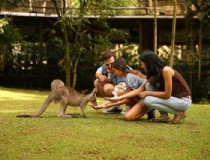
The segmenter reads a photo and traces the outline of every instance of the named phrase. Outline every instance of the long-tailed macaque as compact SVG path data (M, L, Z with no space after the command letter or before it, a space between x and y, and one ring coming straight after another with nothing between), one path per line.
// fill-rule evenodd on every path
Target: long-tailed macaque
M90 94L86 95L81 94L73 88L65 86L64 82L58 79L56 79L51 82L51 91L40 109L40 110L33 114L29 115L17 115L17 117L27 117L29 118L38 117L45 111L52 101L61 103L60 104L60 109L58 115L58 117L67 118L73 117L77 117L76 114L65 114L66 109L68 105L71 106L80 106L80 108L82 112L84 118L86 118L86 116L84 112L85 107L88 102L91 102L93 106L97 105L96 97L97 89L95 88Z

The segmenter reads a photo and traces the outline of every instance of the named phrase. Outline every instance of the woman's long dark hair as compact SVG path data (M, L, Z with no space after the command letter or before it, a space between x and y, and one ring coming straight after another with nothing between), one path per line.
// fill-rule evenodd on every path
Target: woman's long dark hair
M166 66L165 62L160 59L156 53L150 50L144 50L140 55L140 61L144 62L146 66L147 70L147 79L148 79L152 77L156 77L156 80L159 79L162 73L162 68Z

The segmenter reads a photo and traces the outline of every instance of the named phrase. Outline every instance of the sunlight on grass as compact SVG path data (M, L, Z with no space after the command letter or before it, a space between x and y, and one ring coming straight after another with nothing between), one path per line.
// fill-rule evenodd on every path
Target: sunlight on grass
M38 95L36 91L34 94L32 93L28 94L30 93L24 93L24 91L20 90L3 90L1 87L0 89L0 101L5 100L27 100L25 101L30 100L36 100L44 97L42 96L44 95ZM46 96L45 94L44 96Z
M1 91L0 94L0 101L3 100L34 100L34 99L38 97L35 95L30 95L22 93L16 93L9 91Z
M6 110L0 110L1 113L11 113L24 112L26 110L8 110L4 109Z

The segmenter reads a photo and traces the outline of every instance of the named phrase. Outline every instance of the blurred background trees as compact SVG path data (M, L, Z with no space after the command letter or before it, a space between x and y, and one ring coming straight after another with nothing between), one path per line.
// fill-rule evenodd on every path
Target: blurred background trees
M138 57L141 50L145 49L149 46L155 46L149 49L157 50L158 54L166 61L169 62L170 54L174 52L173 66L177 70L181 71L190 85L193 92L193 96L199 99L209 96L208 92L210 92L209 76L210 40L210 26L209 17L210 1L176 0L177 4L176 8L173 7L175 1L167 0L160 0L156 1L148 0L109 0L105 1L99 0L76 0L72 1L68 0L57 1L53 0L0 0L0 9L1 13L8 11L8 15L13 12L29 13L36 16L40 15L48 17L56 14L58 18L54 19L47 18L41 22L41 19L35 18L26 25L22 25L20 20L13 16L1 16L0 23L0 44L1 48L0 55L0 84L4 86L31 88L48 88L52 79L59 78L65 81L67 85L74 87L80 90L88 90L92 89L96 68L103 64L100 58L102 52L108 50L113 50L117 56L123 56L127 61L127 63L135 69L139 69L139 62ZM114 17L119 16L129 17L142 16L153 18L162 16L173 15L174 12L176 16L184 15L185 21L185 31L183 33L182 45L178 44L174 38L174 51L173 46L170 42L172 35L171 28L168 34L162 34L165 29L160 27L160 21L155 21L151 23L146 22L146 26L139 23L139 28L135 29L115 27L111 26L120 22ZM149 37L149 32L154 32L158 37ZM175 38L181 35L180 34L173 36ZM165 43L165 38L170 39ZM156 10L154 7L157 1ZM147 29L154 28L154 31ZM151 43L155 45L146 45ZM19 26L15 26L18 22ZM109 22L112 18L112 23Z

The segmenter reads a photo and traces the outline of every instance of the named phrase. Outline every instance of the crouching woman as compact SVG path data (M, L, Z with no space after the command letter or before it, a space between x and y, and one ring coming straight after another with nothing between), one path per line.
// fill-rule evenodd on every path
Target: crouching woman
M186 111L190 106L192 102L191 97L191 92L189 87L184 79L177 71L170 67L165 64L157 55L157 54L150 50L144 50L140 56L141 68L146 72L147 76L147 81L144 85L145 90L143 91L139 89L128 93L118 97L113 97L109 100L118 100L138 95L141 100L134 106L135 110L131 113L127 115L129 120L134 120L139 117L145 115L141 112L147 107L150 109L154 109L159 110L161 116L155 119L156 122L170 122L173 124L181 123L179 122L185 118L186 118ZM174 114L174 118L170 121L168 113ZM142 87L144 86L140 86L140 88Z

